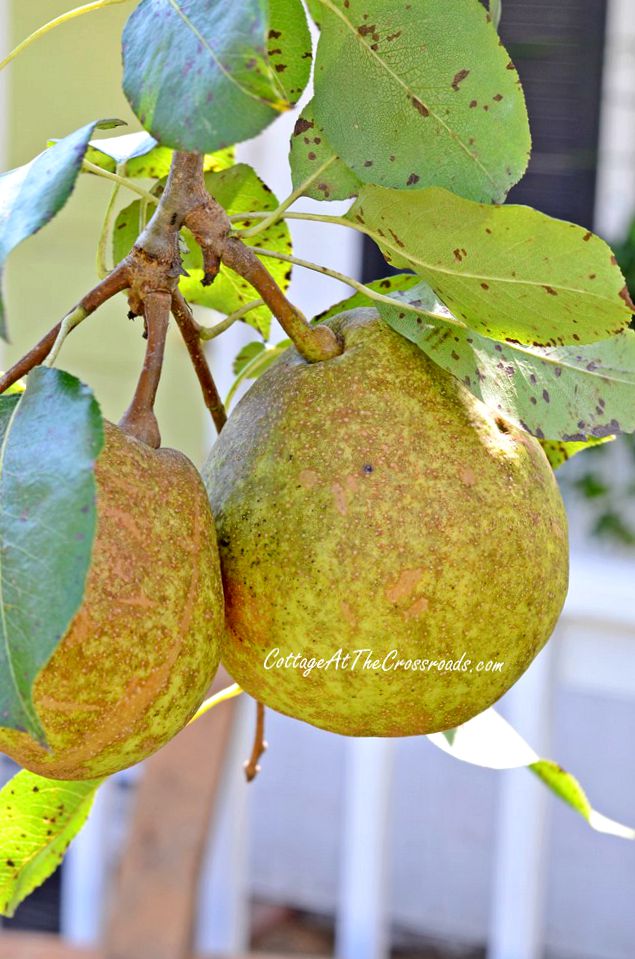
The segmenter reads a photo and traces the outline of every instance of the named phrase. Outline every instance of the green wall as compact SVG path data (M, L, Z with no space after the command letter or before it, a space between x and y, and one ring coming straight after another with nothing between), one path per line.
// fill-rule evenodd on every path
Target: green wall
M122 26L134 5L130 2L79 18L54 30L19 57L8 70L8 136L4 159L8 168L24 163L41 151L48 137L60 137L98 117L118 117L129 122L129 131L139 130L120 88L120 37ZM4 278L11 343L4 353L3 366L15 360L96 283L95 251L104 209L112 187L107 181L83 174L64 211L37 235L26 242L10 257ZM58 364L91 384L107 417L116 421L128 404L143 358L142 321L129 322L125 297L121 295L82 324L65 345ZM167 361L156 404L165 444L180 447L199 464L203 456L209 428L194 379L176 329L170 329ZM10 46L58 14L79 5L79 0L10 0ZM134 198L128 193L125 203Z

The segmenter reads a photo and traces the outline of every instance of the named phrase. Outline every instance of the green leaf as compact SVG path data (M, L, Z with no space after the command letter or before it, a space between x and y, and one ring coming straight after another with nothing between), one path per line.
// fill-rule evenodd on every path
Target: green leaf
M594 438L579 442L565 442L554 440L540 440L540 443L554 471L561 467L563 464L575 455L588 449L614 440L616 436L609 436L601 438Z
M240 362L240 370L233 369L238 374L225 399L225 405L228 409L242 381L249 379L256 379L265 372L282 353L292 345L290 339L285 339L271 347L264 347L253 351L251 358L244 362L240 359L241 354L236 358L235 367ZM259 348L262 344L256 344Z
M60 140L29 163L0 176L0 271L11 251L27 238L35 233L53 218L66 203L75 185L90 138L96 128L109 128L121 122L109 120L92 122ZM6 338L6 323L3 303L0 296L0 335Z
M399 268L409 268L426 280L453 314L475 330L493 338L546 346L570 343L590 343L616 334L628 327L633 307L622 275L606 242L577 225L557 220L524 206L496 206L473 203L436 188L406 193L367 185L347 215L378 243L390 263Z
M183 232L187 250L183 258L183 266L189 275L181 277L179 284L182 293L191 302L230 314L260 297L249 283L223 265L211 286L203 287L201 283L204 274L201 251L188 231ZM206 174L205 181L209 191L230 215L246 212L275 210L280 203L251 167L245 164L238 164L226 170ZM137 238L139 231L140 201L135 201L119 213L113 233L113 249L115 262L119 262L127 254ZM245 238L246 244L263 246L276 252L290 253L292 247L288 226L283 222L278 222L253 238ZM272 315L267 307L261 306L246 314L245 321L256 328L264 337L268 336ZM291 273L289 263L269 258L261 258L282 290L288 287ZM248 219L234 223L237 228L252 223Z
M257 357L266 349L265 344L259 341L254 341L245 345L239 352L233 361L232 368L234 374L238 375Z
M309 80L313 57L313 49L311 37L304 9L300 0L269 0L268 57L281 91L281 96L291 105L297 103Z
M297 64L285 61L285 56L273 65L269 58L269 5L266 0L249 0L228 4L222 0L142 0L129 18L123 33L124 91L141 124L163 145L186 151L209 153L253 137L294 104L278 69L285 64L294 89L301 84L301 70ZM274 4L276 15L286 10L290 15L284 27L284 49L291 58L304 48L307 26L299 0Z
M9 781L0 792L0 914L11 918L22 901L58 868L70 843L85 823L90 811L96 791L102 780L76 782L58 781L41 777L27 771L22 771Z
M382 303L378 310L389 325L419 347L439 365L457 377L483 402L538 438L586 444L589 438L601 439L622 432L635 432L635 332L628 330L608 340L581 347L530 347L519 344L501 343L454 325L429 323L397 306L393 308ZM416 288L393 295L395 299L409 301L418 294Z
M455 730L451 741L441 732L426 737L438 748L463 762L499 770L526 767L541 779L555 795L566 803L576 812L596 831L631 840L635 838L635 830L605 817L593 809L583 789L577 779L553 761L541 758L510 724L493 709L489 709Z
M72 375L55 369L36 367L29 375L23 395L0 397L0 644L0 724L5 727L25 731L45 744L45 737L32 701L32 687L41 669L46 665L82 602L96 525L94 464L103 442L101 413L91 391Z
M86 155L86 159L100 168L115 173L118 167L121 175L131 178L147 178L162 179L168 175L174 151L167 147L158 145L156 140L147 133L142 132L105 139L91 140ZM215 171L227 168L235 163L235 152L233 146L215 153L206 154L204 158L204 171Z
M302 195L318 200L341 200L358 195L362 183L356 174L345 165L335 152L321 127L315 122L312 100L304 109L295 126L291 140L290 157L289 155L294 190L302 190Z
M527 114L518 75L479 0L414 0L407 4L397 4L392 0L321 0L320 26L322 31L316 55L314 111L339 157L364 181L400 189L440 185L470 199L501 202L526 170L531 144Z

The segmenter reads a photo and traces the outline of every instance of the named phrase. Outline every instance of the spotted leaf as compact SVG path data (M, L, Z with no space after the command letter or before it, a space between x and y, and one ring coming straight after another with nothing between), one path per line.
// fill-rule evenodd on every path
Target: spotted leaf
M302 195L319 200L338 200L347 199L358 194L362 182L355 173L338 157L321 127L315 122L312 101L305 108L296 123L291 140L290 158L293 186L296 191L301 189Z
M511 205L502 207L469 202L437 187L408 193L367 185L347 215L378 243L391 265L410 269L426 280L453 314L471 328L492 338L542 346L589 343L604 339L627 328L633 307L621 272L608 245L598 237L576 225L554 219L528 207Z
M300 0L271 0L271 14L269 0L243 0L239 3L227 3L221 0L141 0L129 19L123 33L124 92L141 123L162 145L186 151L210 153L254 136L295 103L298 95L289 91L301 88L306 64L295 64L295 57L306 48L306 20ZM269 55L273 17L285 16L283 52L272 61Z
M70 782L47 779L24 770L9 781L0 792L0 819L2 823L0 834L0 915L11 917L19 904L57 869L70 842L80 830L88 817L96 791L101 781Z
M501 202L526 170L531 143L525 102L517 74L480 0L413 0L409 3L396 3L392 0L314 0L311 6L322 30L316 56L314 113L336 152L363 181L401 189L440 185L470 199Z
M149 178L160 179L168 175L174 151L167 147L159 145L153 137L146 133L134 133L106 139L91 140L85 158L100 168L114 173L118 167L121 175L131 178ZM231 166L235 161L235 152L232 146L216 153L204 155L204 170L209 171L217 171Z
M635 332L628 330L608 340L581 347L533 347L493 341L470 330L445 323L431 323L400 308L379 304L380 313L391 327L416 344L437 363L461 380L479 399L537 437L573 443L585 443L590 438L603 438L617 433L635 431ZM408 301L418 295L415 289L392 295L396 301Z

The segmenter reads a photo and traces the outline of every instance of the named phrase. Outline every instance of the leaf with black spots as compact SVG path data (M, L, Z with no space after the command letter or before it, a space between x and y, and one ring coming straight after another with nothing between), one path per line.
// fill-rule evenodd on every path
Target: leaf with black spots
M162 145L185 151L211 153L255 136L295 103L280 72L270 58L270 13L268 0L242 0L238 4L217 0L141 0L126 24L123 35L124 91L140 122ZM285 49L291 54L306 45L306 20L299 0L279 1L281 10L286 9L291 14L285 25ZM302 69L289 66L289 76L295 89L301 85Z
M89 814L96 791L103 780L73 782L50 780L22 770L0 790L0 819L2 826L0 833L0 915L12 917L20 903L48 878L59 866L71 841L84 825Z
M474 203L437 188L407 192L366 185L347 216L378 243L388 261L395 267L409 269L425 279L452 313L475 331L496 339L545 346L592 343L627 329L633 308L622 274L609 247L602 239L577 225L554 219L525 206L498 206Z
M400 308L378 304L380 314L391 327L421 348L428 356L466 385L475 396L537 438L584 444L590 439L602 439L618 433L635 431L635 331L628 330L610 339L581 347L530 347L515 343L501 343L454 325L430 322ZM391 295L398 301L409 302L418 292L414 289Z
M0 726L25 731L44 744L46 739L33 703L32 687L41 669L47 664L80 606L91 559L96 520L94 464L103 442L102 417L92 392L70 373L38 366L29 375L25 392L21 394L0 397L0 652Z
M348 199L358 194L362 183L355 173L338 157L321 127L315 121L312 101L303 110L295 125L292 137L289 157L294 190L302 190L302 195L318 200L328 201Z
M314 0L311 6L322 30L316 54L314 112L338 156L365 182L404 190L412 187L441 186L469 199L500 202L526 171L531 143L526 107L518 75L482 4L476 0L416 0L403 4L387 0Z
M300 0L269 0L269 9L268 54L270 65L281 91L281 95L292 105L298 101L309 81L313 58L312 40L303 6Z
M585 441L573 442L566 442L554 440L540 440L540 443L551 466L554 471L560 468L566 462L574 456L591 448L614 440L616 436L609 436L601 438L593 438Z

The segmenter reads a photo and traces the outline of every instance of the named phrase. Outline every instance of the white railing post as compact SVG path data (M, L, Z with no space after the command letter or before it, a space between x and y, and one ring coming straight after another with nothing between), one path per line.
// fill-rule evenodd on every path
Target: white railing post
M393 762L393 742L385 739L353 739L347 745L347 775L343 823L341 873L336 932L336 959L386 959L389 953L389 930L390 808Z
M92 809L86 824L71 845L63 864L60 916L60 933L67 941L78 946L94 946L99 942L104 916L104 905L107 892L108 874L108 854L112 832L112 815L114 792L118 788L114 779L108 779L97 791Z
M545 786L523 768L501 773L496 835L487 957L491 959L539 959L543 954L546 845L549 794ZM519 683L507 694L505 716L509 721L542 756L549 756L553 693L557 660L555 637L542 652Z
M199 953L207 955L239 955L247 952L249 934L248 911L248 843L249 837L248 804L249 786L245 779L243 763L250 751L255 702L243 695L236 704L236 717L215 814L210 827L210 837L200 883L196 942Z

